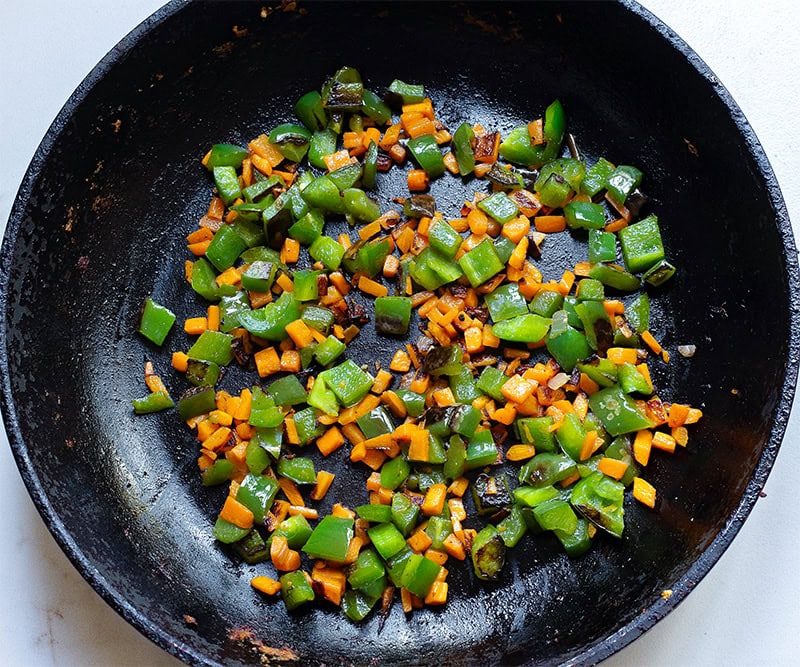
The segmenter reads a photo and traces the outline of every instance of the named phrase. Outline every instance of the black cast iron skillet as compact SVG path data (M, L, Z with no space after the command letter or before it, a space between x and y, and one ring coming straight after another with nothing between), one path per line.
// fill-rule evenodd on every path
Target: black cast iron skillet
M2 249L2 401L7 431L25 482L52 533L83 575L117 611L160 646L188 663L258 663L258 642L308 663L594 663L634 640L685 597L724 551L751 509L772 465L788 419L798 360L798 269L789 222L774 176L750 127L725 90L686 45L642 8L629 3L463 3L307 4L304 12L260 14L261 3L174 3L156 13L106 57L67 103L39 148L16 200ZM553 540L528 538L515 552L499 585L479 585L465 567L451 567L451 598L446 607L405 617L397 604L381 629L377 613L358 626L321 605L289 616L281 604L263 600L247 584L258 568L238 564L211 539L210 527L225 492L199 486L195 443L172 412L134 419L129 400L143 393L142 364L151 358L176 394L184 385L169 369L169 350L187 347L185 335L176 330L161 351L134 334L140 305L150 294L176 311L180 321L203 307L181 280L185 236L206 208L211 185L198 160L212 142L243 142L291 118L293 102L344 63L361 69L369 86L378 90L395 78L426 83L441 118L454 124L465 119L504 131L539 114L555 96L565 104L570 129L586 155L640 166L678 276L656 295L653 332L673 354L669 365L652 363L662 398L702 406L707 416L692 432L689 448L670 456L655 456L646 473L661 495L656 513L630 502L624 539L599 538L589 555L570 561ZM584 240L563 233L547 239L541 266L547 279L585 255ZM378 338L367 325L350 352L357 360L387 362L397 342ZM473 186L447 176L431 188L440 209L453 215ZM329 460L341 485L362 489L365 472ZM381 198L404 192L402 173L382 180ZM232 370L222 385L238 389L249 380ZM685 342L698 346L692 360L674 353ZM359 491L340 492L351 506L365 501Z

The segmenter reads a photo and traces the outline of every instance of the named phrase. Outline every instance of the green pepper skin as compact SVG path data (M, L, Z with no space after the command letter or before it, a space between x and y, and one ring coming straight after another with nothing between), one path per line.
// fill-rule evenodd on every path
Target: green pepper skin
M545 338L550 328L551 320L532 313L529 313L511 318L495 324L492 328L493 333L500 339L515 342L535 343Z
M205 165L208 170L212 172L215 167L232 167L238 169L241 165L245 158L249 157L249 151L245 148L233 144L222 143L213 145L208 159Z
M310 91L299 98L295 105L295 113L308 130L313 132L323 130L327 127L328 121L327 113L323 106L321 96L318 91Z
M282 575L279 580L281 584L281 593L285 604L288 611L292 611L306 603L314 600L315 596L314 592L305 572L301 570L297 570Z
M665 252L656 215L651 215L646 218L624 228L618 232L623 257L627 270L632 273L638 273L646 271L664 259Z
M621 537L624 527L624 485L598 472L593 473L577 482L573 488L571 496L571 504L590 521L615 537Z
M407 147L415 160L419 165L427 173L430 178L438 178L444 173L445 167L441 152L437 143L433 135L425 134L413 138L408 140Z
M480 531L474 539L471 551L471 556L475 574L480 579L488 581L497 581L505 563L506 553L506 545L497 529L492 525L488 525Z
M237 500L248 508L253 513L255 524L264 525L267 513L270 509L279 489L277 481L271 478L259 475L248 474L242 481L236 496Z
M353 519L328 515L323 518L315 528L302 550L312 558L340 562L344 561L351 538L352 540L354 523Z
M458 127L453 135L453 150L456 157L460 176L467 176L473 173L475 165L474 153L472 145L474 138L474 132L472 126L465 122Z
M638 408L634 401L624 393L618 384L596 392L589 397L590 408L611 436L617 436L647 428L651 428L655 425Z
M148 298L145 302L140 319L138 331L149 340L157 345L161 346L169 333L176 319L175 314L165 307Z
M288 335L285 330L286 326L295 320L300 318L301 313L299 305L290 292L284 292L277 300L259 309L240 313L240 324L252 334L258 337L277 342L286 339Z
M164 410L175 406L175 404L167 393L162 391L152 392L145 397L140 399L133 399L132 403L135 413L139 415L152 413Z

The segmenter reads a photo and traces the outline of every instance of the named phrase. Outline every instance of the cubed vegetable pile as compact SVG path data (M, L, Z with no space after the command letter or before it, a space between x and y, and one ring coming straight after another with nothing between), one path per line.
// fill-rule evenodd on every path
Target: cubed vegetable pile
M346 66L295 103L296 123L283 124L243 145L216 143L202 160L214 189L207 212L187 237L186 281L210 306L182 323L193 344L172 354L173 379L189 386L175 402L151 361L144 368L149 395L132 402L137 414L174 409L198 440L201 484L229 489L212 532L232 555L260 569L251 586L267 596L280 594L289 611L322 598L359 622L379 603L385 614L399 594L404 611L447 602L448 568L469 560L477 580L501 580L507 551L529 534L520 558L547 543L561 544L570 557L580 557L595 539L623 536L625 504L630 498L656 509L656 489L641 476L653 450L671 453L688 445L687 426L701 419L700 409L658 398L649 365L669 363L669 356L650 331L650 287L664 285L676 271L667 259L657 216L642 214L648 205L637 167L581 157L558 100L506 136L473 122L459 122L451 134L422 85L395 80L379 94L366 88L358 71ZM386 369L371 359L352 358L348 347L366 325L397 346ZM158 347L166 342L177 317L150 298L143 308L138 332ZM547 259L547 238L567 233L586 246L586 261L560 268ZM458 179L470 193L458 211L440 211L429 189L433 179ZM383 202L369 196L382 174L404 169L408 189ZM337 476L319 465L336 469L341 458L364 470L364 488L337 488ZM218 388L227 366L235 363L252 374L252 381L233 392ZM351 233L326 235L327 222L345 218ZM349 508L338 498L362 495L363 502ZM369 299L371 311L351 298L355 290Z

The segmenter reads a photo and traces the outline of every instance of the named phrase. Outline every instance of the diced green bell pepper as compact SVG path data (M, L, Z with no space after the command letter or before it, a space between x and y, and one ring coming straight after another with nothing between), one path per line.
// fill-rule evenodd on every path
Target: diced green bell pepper
M278 482L270 477L248 474L241 483L237 492L236 499L253 513L255 524L264 525L265 518L273 503L279 489Z
M341 563L345 559L348 547L353 536L354 520L349 518L330 515L323 518L315 528L302 549L307 554L312 558L328 560Z
M517 283L508 283L497 288L492 292L485 296L485 301L492 319L495 323L528 313L528 305L524 297L520 293Z
M453 135L453 141L452 145L453 151L456 157L460 176L467 176L474 172L475 163L474 154L472 143L474 139L474 132L472 126L465 122L458 127Z
M152 392L146 396L140 399L133 399L132 403L135 413L139 415L152 413L164 410L175 406L174 402L166 392L160 391L156 392Z
M477 287L491 278L504 269L504 266L500 259L492 242L487 239L480 243L474 248L463 255L457 262L473 287Z
M366 395L374 382L374 377L363 370L350 359L324 372L328 386L336 395L339 400L345 407L349 407L361 401Z
M335 240L326 236L321 236L313 242L309 249L309 253L313 259L322 262L326 269L332 271L338 269L346 250Z
M319 344L314 351L314 357L322 366L326 367L331 364L345 352L346 348L346 344L334 336L329 334L326 339Z
M653 427L653 423L646 415L641 412L633 400L625 394L619 384L597 391L588 398L591 410L598 418L610 435L615 436Z
M293 321L300 318L300 308L292 293L284 292L279 296L277 300L259 309L239 314L240 325L257 337L273 341L279 341L289 338L285 328Z
M605 262L614 262L616 259L616 238L614 234L598 229L590 229L588 240L588 256L590 263Z
M297 116L305 126L309 130L313 132L325 129L328 122L328 116L323 106L321 96L318 91L310 91L299 98L294 107Z
M235 166L217 166L212 169L216 188L220 197L226 205L230 205L237 199L241 197L241 189Z
M550 328L551 320L532 313L527 313L494 324L492 328L493 334L502 340L517 342L535 343L545 338Z
M604 211L601 205L589 202L573 201L564 206L564 213L568 226L572 229L602 229L606 223Z
M433 135L427 134L423 134L408 140L407 147L414 159L430 178L437 178L444 173L445 167L442 155L438 145Z
M519 209L514 201L507 196L504 192L497 192L478 202L478 208L482 211L501 224L505 224L519 215Z
M212 170L216 167L228 167L239 168L244 160L250 155L247 149L233 144L223 143L213 145L208 159L205 165L207 169Z
M157 345L162 345L166 337L170 331L176 319L175 314L165 307L148 298L143 307L139 323L138 332Z
M619 205L623 205L629 194L640 185L643 173L634 166L621 165L616 167L606 180L606 187L610 198Z
M598 471L593 473L577 482L572 491L571 500L572 505L584 516L598 527L617 537L621 537L624 527L624 485L604 475Z
M203 360L214 363L220 366L224 366L228 364L232 361L233 357L231 346L233 336L229 334L210 330L205 330L190 348L187 353L190 358Z
M664 259L664 248L656 215L651 215L646 218L624 228L618 232L623 257L627 270L632 273L638 273L646 271L659 262Z
M425 92L423 84L412 84L406 83L396 78L388 87L389 92L399 96L402 100L402 105L422 102L425 97Z
M506 546L498 530L490 524L481 530L474 539L471 551L471 556L475 573L480 580L496 581L505 563L506 553Z
M279 579L281 586L281 594L286 607L288 611L292 611L306 603L314 601L315 597L314 591L305 572L301 570L296 570L282 575Z

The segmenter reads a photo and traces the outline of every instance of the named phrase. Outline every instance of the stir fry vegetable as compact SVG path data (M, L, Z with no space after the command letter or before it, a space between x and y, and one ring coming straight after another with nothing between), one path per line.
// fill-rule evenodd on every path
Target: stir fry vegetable
M549 533L572 558L583 554L600 533L618 539L623 533L626 498L657 508L657 490L641 477L654 449L669 453L688 444L687 426L701 419L700 409L659 399L649 367L670 358L649 329L650 301L643 284L662 285L673 275L655 214L638 219L645 197L638 188L645 176L635 167L562 155L567 119L559 101L506 135L458 119L452 136L421 85L394 80L382 96L366 88L357 70L343 66L320 89L301 96L294 109L301 124L285 123L243 145L215 144L203 159L216 191L198 227L187 236L186 281L208 304L206 312L184 321L184 332L197 337L187 351L174 351L171 366L191 384L177 399L177 412L199 441L202 485L229 489L213 528L214 537L248 563L264 568L251 585L266 595L281 594L288 611L320 598L339 606L352 621L364 619L379 602L386 611L398 591L404 611L447 602L447 562L470 561L477 580L500 581L510 548L534 549ZM362 503L350 509L336 500L336 476L314 461L345 458L366 471ZM350 356L349 345L365 325L398 345L387 369ZM587 261L555 268L547 258L547 236L566 232L586 241ZM138 330L155 345L165 344L176 317L148 298ZM438 178L463 178L470 195L459 211L441 211L427 189ZM150 363L144 371L150 395L132 402L137 414L169 409L176 404ZM378 203L369 195L383 172L405 168L408 192ZM254 374L251 381L231 392L216 386L233 362ZM335 238L325 235L326 220L346 218L353 231ZM373 300L371 313L348 297L354 289ZM412 344L404 341L417 322L423 334ZM300 454L313 445L322 458Z

